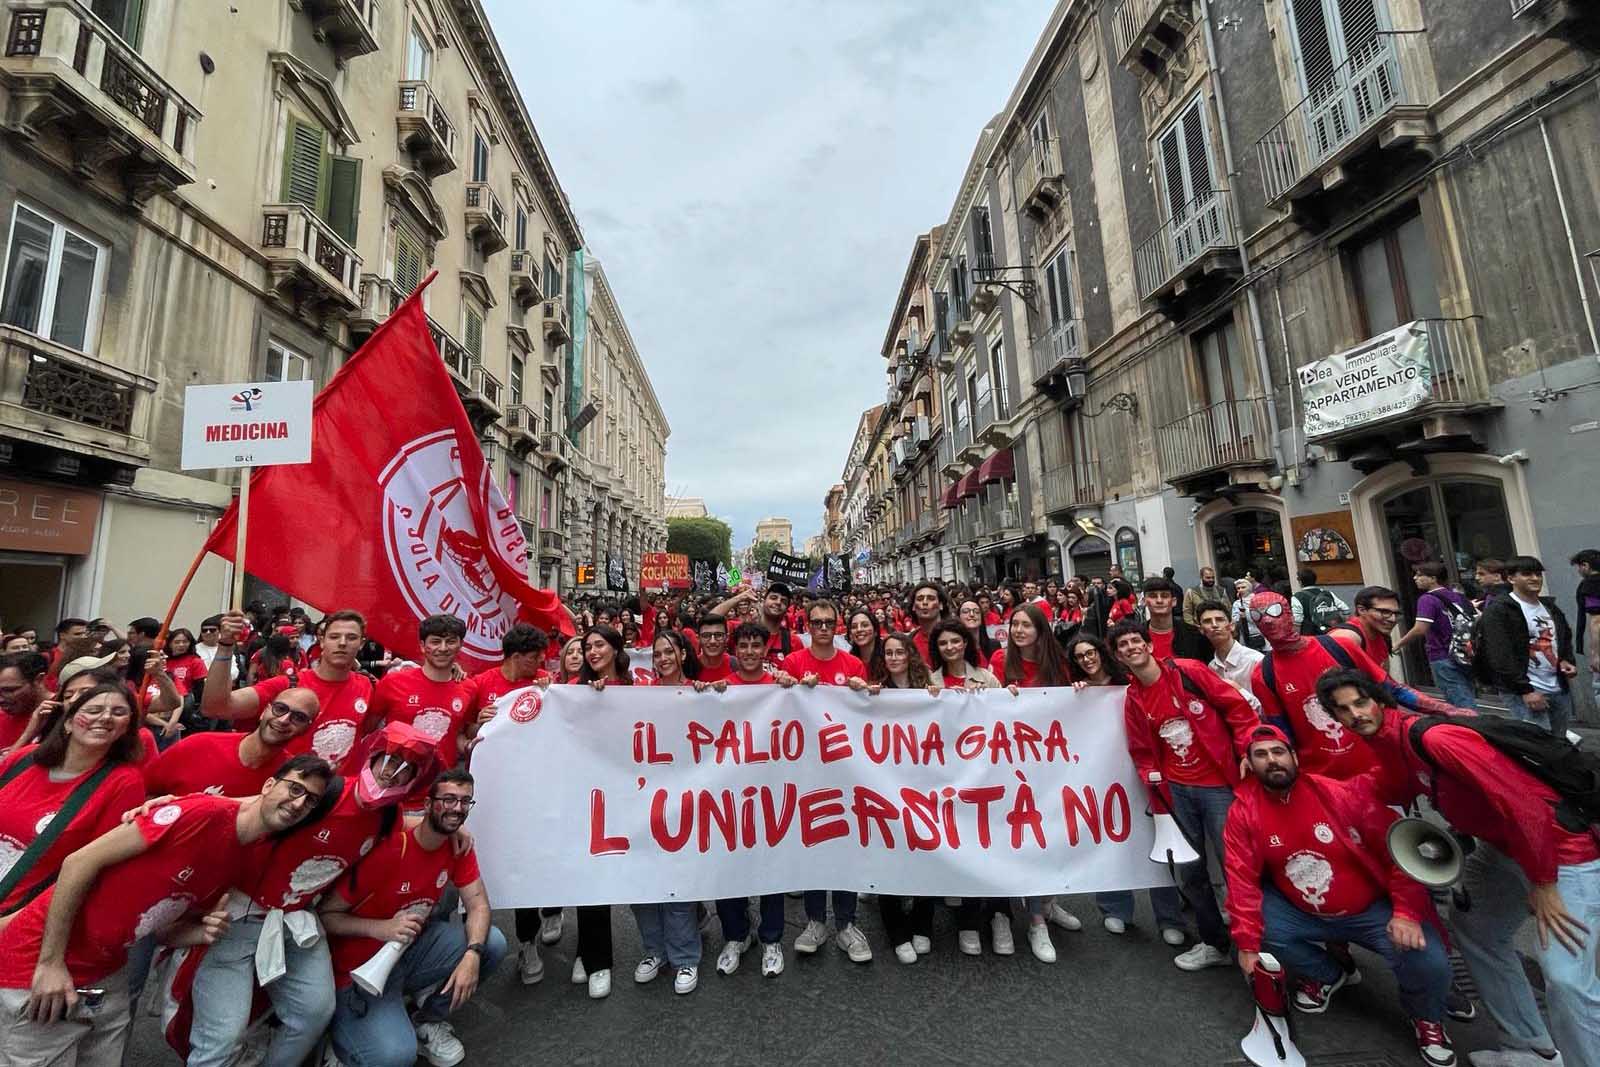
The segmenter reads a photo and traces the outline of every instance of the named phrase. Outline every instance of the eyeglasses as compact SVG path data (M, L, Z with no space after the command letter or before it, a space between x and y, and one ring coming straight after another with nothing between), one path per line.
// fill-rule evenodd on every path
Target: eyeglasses
M1082 661L1088 659L1099 659L1099 653L1092 649L1084 649L1073 654L1073 660Z
M291 802L309 798L313 804L320 802L322 798L322 794L309 789L301 783L286 779L280 779L278 783L288 795Z
M1399 614L1398 609L1374 608L1363 609L1382 618L1396 618Z
M304 726L309 725L314 721L314 717L310 714L281 701L276 701L269 703L268 711L275 716L287 716L294 725Z
M1278 618L1284 615L1285 607L1281 602L1268 605L1265 609L1251 608L1247 611L1251 621L1259 622L1264 618Z
M808 619L809 625L813 627L832 628L836 626L837 622L836 618L830 617L824 618L812 617Z
M132 716L131 709L124 705L117 706L84 707L74 714L88 720L93 720L101 718L126 719Z
M464 811L470 810L477 803L473 798L455 795L449 796L434 796L430 798L431 802L445 809L460 809Z

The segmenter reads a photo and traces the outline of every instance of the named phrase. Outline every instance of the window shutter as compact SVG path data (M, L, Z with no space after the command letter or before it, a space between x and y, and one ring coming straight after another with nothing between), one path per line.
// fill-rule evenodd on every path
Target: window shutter
M1064 318L1059 288L1059 272L1063 261L1059 256L1046 267L1046 278L1050 317L1049 325L1053 328L1060 325Z
M1168 216L1172 219L1181 218L1183 206L1188 201L1184 191L1183 170L1178 129L1174 127L1163 134L1158 143L1161 157L1161 169L1168 205Z
M475 361L481 361L482 353L483 323L481 316L474 310L468 309L465 315L465 346Z
M1194 103L1182 116L1181 124L1187 163L1189 187L1186 191L1188 200L1193 200L1211 192L1213 188L1202 108L1203 98L1197 98Z
M394 281L396 289L401 296L409 296L421 282L423 270L423 259L421 245L405 229L397 229L394 258Z
M1292 0L1297 49L1308 94L1315 97L1332 76L1336 64L1323 0Z
M286 136L282 202L302 204L321 213L325 203L324 199L326 158L324 131L319 127L290 116Z
M1375 0L1338 0L1338 6L1345 52L1346 56L1360 60L1377 41L1379 30Z
M333 156L329 161L328 205L327 220L341 238L353 246L356 241L360 191L361 160L353 157Z

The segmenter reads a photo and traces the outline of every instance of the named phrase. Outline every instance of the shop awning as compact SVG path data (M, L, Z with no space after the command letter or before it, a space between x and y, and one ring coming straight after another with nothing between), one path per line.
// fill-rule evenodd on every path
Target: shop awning
M965 499L977 495L981 484L978 470L974 470L965 475L957 484L956 488L957 494L957 499Z
M1015 475L1014 457L1012 449L1008 447L995 453L981 463L976 472L979 486L1002 480L1014 479Z
M958 506L960 498L958 493L960 485L959 481L951 483L944 493L941 499L941 507L944 509L951 509Z

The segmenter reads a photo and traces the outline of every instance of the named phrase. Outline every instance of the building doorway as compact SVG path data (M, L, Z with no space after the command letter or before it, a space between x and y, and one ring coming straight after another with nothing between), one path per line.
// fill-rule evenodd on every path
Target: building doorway
M1069 546L1067 552L1071 562L1070 571L1071 575L1080 577L1087 581L1096 577L1105 578L1109 576L1112 559L1109 543L1100 538L1086 535L1081 537Z
M55 623L64 616L63 606L66 581L67 556L26 553L0 553L0 588L5 590L4 618L0 620L0 630L9 631L32 627L41 635L53 634Z
M1261 508L1239 508L1211 518L1207 526L1210 539L1211 560L1221 585L1231 594L1231 581L1249 575L1269 585L1289 579L1289 568L1282 520L1277 512Z

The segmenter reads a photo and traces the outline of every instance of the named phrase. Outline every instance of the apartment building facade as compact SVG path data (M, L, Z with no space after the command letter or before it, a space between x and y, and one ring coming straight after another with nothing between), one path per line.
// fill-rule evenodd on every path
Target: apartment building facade
M573 374L587 309L572 285L584 265L583 237L478 0L309 0L192 9L173 0L6 0L0 7L0 248L0 502L10 497L43 516L0 544L0 579L33 624L70 614L130 617L161 608L233 492L229 477L177 470L184 387L189 384L309 378L323 385L407 293L436 273L424 296L435 343L533 548L529 569L548 585L570 570L573 395L589 388ZM226 566L210 560L191 589L182 617L213 611L224 601ZM667 427L658 416L635 490L660 513L659 474Z
M1118 563L1130 575L1165 566L1290 579L1305 565L1327 586L1386 584L1412 599L1411 565L1439 560L1470 589L1476 559L1524 552L1544 557L1559 596L1571 592L1564 557L1592 540L1592 520L1571 491L1599 422L1596 320L1600 299L1600 166L1592 134L1600 117L1600 14L1591 5L1537 0L1458 4L1427 0L1320 0L1264 5L1223 0L1061 0L1001 113L985 130L935 256L934 299L947 302L946 439L957 460L944 485L959 492L987 449L1009 446L1016 482L998 481L964 506L1000 508L1003 548L957 525L979 575L1097 574ZM973 410L979 349L999 340L1016 376L990 374L991 411ZM1014 386L1004 408L994 399L996 380Z

